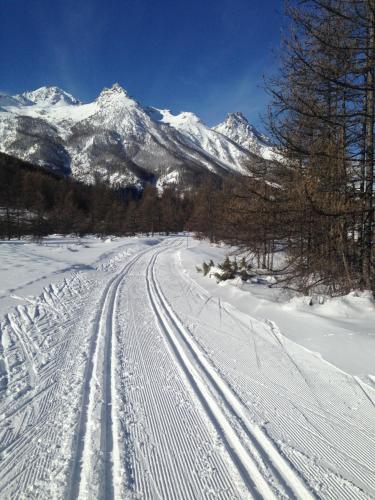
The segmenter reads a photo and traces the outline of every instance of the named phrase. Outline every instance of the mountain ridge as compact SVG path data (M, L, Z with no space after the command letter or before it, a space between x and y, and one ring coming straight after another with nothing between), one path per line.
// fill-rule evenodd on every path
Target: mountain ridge
M208 172L223 176L229 174L248 174L251 163L265 158L270 160L269 145L241 113L229 114L225 122L211 129L194 113L185 111L175 115L169 110L143 106L136 100L119 84L115 83L112 87L103 89L92 103L83 103L70 94L54 86L44 87L12 96L0 95L0 151L50 168L88 183L93 183L98 176L115 186L141 186L145 181L161 184L178 180L190 183Z

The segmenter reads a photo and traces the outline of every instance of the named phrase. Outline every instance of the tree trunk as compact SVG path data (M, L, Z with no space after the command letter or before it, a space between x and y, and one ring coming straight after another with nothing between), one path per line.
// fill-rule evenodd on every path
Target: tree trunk
M367 0L368 24L368 45L366 61L366 86L367 90L366 103L366 150L365 173L365 194L364 198L365 204L365 211L363 251L363 265L362 270L363 282L365 286L375 292L374 272L372 266L372 252L373 240L374 218L373 186L374 180L374 73L375 51L375 18L374 14L375 6L375 0Z

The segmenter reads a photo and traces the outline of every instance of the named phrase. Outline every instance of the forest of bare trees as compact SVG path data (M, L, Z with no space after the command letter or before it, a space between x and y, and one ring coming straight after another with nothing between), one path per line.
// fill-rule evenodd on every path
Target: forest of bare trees
M318 290L339 294L358 288L375 290L374 235L374 77L375 55L375 0L302 0L286 6L288 26L280 52L280 73L266 84L272 99L269 111L269 127L284 159L278 170L277 184L252 176L245 180L228 180L218 192L208 181L197 195L199 202L192 217L192 227L212 240L221 240L231 243L256 256L264 267L273 268L273 256L276 251L285 251L286 257L284 268L273 271L278 274L279 282L307 293Z
M102 236L110 234L115 235L133 235L137 233L153 234L158 232L169 233L184 230L191 213L192 201L190 197L176 186L169 186L160 194L154 186L147 186L143 193L133 190L114 190L102 183L88 186L70 179L56 175L48 171L4 154L0 154L0 238L8 239L29 236L39 238L52 233L84 235L90 233Z

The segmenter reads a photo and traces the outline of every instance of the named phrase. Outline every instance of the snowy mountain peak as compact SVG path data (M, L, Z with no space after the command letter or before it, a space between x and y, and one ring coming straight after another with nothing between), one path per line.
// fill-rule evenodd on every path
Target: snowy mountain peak
M264 144L269 144L269 140L262 134L252 125L249 122L245 116L240 112L235 112L231 113L228 113L224 122L213 128L218 131L219 127L227 130L230 129L236 129L243 132L243 133L253 135L256 139Z
M113 92L122 93L126 94L128 97L128 93L127 90L122 87L118 82L115 82L112 86L110 90Z
M32 91L23 93L14 97L18 98L21 101L29 103L31 105L46 106L44 107L55 106L76 105L80 104L80 101L70 94L59 88L55 86L45 86Z
M269 139L258 131L255 127L250 124L245 116L240 112L236 112L232 113L229 113L223 123L213 127L213 130L227 137L245 149L266 159L276 159L275 154Z
M250 125L248 121L244 115L240 112L231 112L233 113L228 113L226 118L225 121L227 123L243 123L248 124Z
M111 99L121 99L125 98L131 100L135 102L135 101L129 94L127 90L122 87L119 83L115 83L111 86L113 87L107 88L105 87L100 93L97 100L101 101L105 101Z

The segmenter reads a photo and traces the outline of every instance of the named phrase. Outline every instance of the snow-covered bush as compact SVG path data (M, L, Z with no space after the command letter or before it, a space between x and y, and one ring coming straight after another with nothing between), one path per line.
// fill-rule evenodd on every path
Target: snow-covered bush
M252 271L252 266L248 263L244 257L243 257L239 263L235 257L232 261L227 255L224 261L216 266L211 259L209 263L203 262L203 263L201 268L197 267L196 270L204 275L202 276L215 277L218 283L224 281L239 278L244 282L249 280L255 275Z

